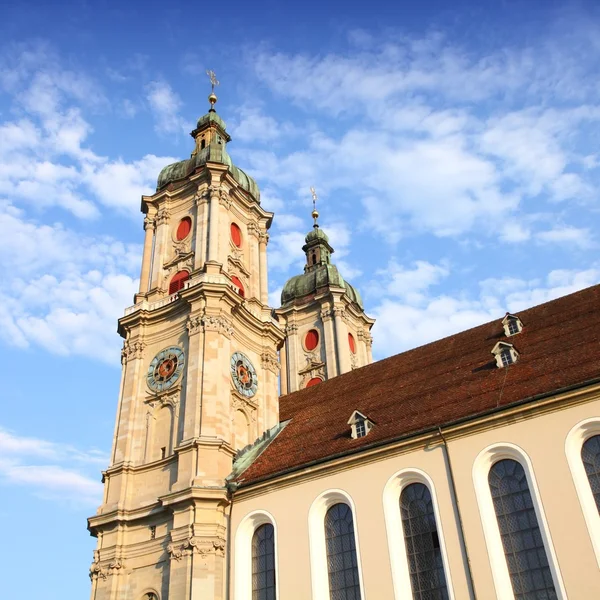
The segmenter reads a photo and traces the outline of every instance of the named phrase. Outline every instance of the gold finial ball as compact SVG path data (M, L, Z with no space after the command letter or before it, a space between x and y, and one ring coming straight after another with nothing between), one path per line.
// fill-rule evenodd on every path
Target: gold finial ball
M215 93L213 91L208 97L208 99L211 105L214 106L214 105L217 101L217 97Z
M312 211L312 217L313 219L317 219L319 216L319 214L317 210L316 209Z

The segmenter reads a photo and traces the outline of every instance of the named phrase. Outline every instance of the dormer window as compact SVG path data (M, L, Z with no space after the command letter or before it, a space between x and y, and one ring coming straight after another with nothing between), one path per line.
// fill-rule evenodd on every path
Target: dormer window
M506 367L517 362L519 355L513 345L503 342L498 342L492 350L492 354L494 354L498 368L502 368Z
M507 313L502 322L505 334L508 337L515 335L521 332L523 328L523 324L518 316Z
M358 411L354 411L349 420L348 423L351 427L351 437L354 439L365 437L370 431L374 425L374 423L364 415Z

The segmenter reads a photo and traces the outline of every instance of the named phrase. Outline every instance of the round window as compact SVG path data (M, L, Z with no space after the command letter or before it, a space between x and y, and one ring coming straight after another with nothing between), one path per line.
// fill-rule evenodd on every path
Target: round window
M235 223L231 223L230 229L231 235L231 239L235 246L239 248L242 246L242 235L240 227Z
M190 234L192 222L190 217L184 217L180 222L177 229L176 234L176 238L178 242L186 238Z
M318 345L319 341L319 335L317 330L311 328L308 332L305 337L304 342L306 350L311 351L315 349Z
M307 388L322 383L322 379L318 377L313 377L315 378L310 379L306 385Z
M356 352L356 345L354 337L352 334L353 333L348 333L348 339L350 350L353 353L351 354L355 354Z

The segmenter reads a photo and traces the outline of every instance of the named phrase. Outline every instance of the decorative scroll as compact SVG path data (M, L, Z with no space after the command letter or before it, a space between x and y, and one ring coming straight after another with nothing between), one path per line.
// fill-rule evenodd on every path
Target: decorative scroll
M170 543L167 548L171 560L180 561L183 557L190 556L193 554L197 554L201 556L205 556L212 554L223 557L225 552L225 540L221 538L217 538L209 540L195 536L193 536L180 543Z
M194 335L200 332L209 331L216 331L230 337L234 334L234 328L229 320L222 316L208 315L202 316L190 316L187 321L186 325L189 335Z
M157 225L160 225L168 222L170 215L169 210L166 208L162 208L157 211L156 221Z
M271 371L276 374L278 374L280 369L280 365L276 355L269 352L264 352L261 356L262 365L263 369L267 369Z
M144 345L141 341L130 342L129 340L125 340L121 352L121 360L122 364L126 364L129 360L142 358L143 355Z

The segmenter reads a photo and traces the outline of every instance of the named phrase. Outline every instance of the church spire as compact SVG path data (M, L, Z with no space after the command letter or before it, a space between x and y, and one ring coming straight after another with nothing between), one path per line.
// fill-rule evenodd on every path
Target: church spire
M215 72L212 70L207 70L206 73L210 80L211 84L211 92L208 97L209 102L211 106L208 112L216 112L214 106L217 101L217 97L215 93L215 87L219 85L219 81L217 80Z

